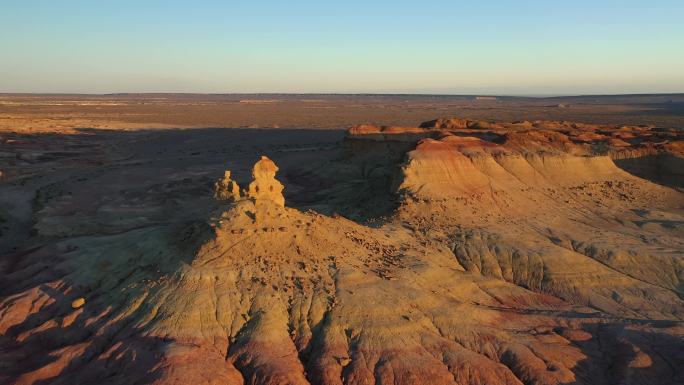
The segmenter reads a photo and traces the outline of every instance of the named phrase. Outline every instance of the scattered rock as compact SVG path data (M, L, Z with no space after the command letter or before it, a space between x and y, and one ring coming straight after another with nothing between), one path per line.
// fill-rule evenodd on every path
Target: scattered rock
M79 298L78 298L73 301L72 300L71 307L74 309L78 309L85 305L85 298L81 297Z

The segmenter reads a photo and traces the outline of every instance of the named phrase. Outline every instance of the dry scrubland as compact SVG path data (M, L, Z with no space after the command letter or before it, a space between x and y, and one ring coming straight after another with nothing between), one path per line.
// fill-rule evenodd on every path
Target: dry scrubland
M528 99L502 98L389 96L179 95L53 96L1 95L0 101L0 383L17 384L525 384L682 384L684 375L684 95Z

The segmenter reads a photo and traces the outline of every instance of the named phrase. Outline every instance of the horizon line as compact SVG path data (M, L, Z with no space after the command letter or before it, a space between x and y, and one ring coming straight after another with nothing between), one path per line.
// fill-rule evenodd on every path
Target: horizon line
M607 93L557 94L553 93L547 94L536 93L526 94L505 94L483 93L468 93L464 94L454 93L414 93L392 92L360 92L356 93L352 92L109 92L105 93L73 92L0 92L0 96L27 96L31 95L38 96L113 96L136 95L203 95L207 96L254 95L281 95L285 96L306 95L331 96L412 96L435 97L490 97L513 98L539 98L584 97L657 96L684 96L684 91L682 92L646 93Z

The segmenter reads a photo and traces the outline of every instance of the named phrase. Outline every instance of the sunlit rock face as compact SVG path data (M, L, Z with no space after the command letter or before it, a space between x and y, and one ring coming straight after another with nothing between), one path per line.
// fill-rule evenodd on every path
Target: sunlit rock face
M260 160L254 165L252 172L253 181L249 185L245 196L256 201L271 201L281 207L285 207L285 201L282 193L284 186L274 177L279 169L272 160L263 155Z
M251 184L242 192L229 171L213 186L215 168L203 191L183 202L187 211L195 201L208 202L201 218L168 224L160 220L149 225L41 239L39 244L14 252L2 261L0 296L0 383L17 384L332 384L681 384L684 364L684 259L684 193L643 179L616 167L611 153L626 150L623 143L604 140L615 130L562 122L497 123L447 119L412 128L360 126L350 132L348 140L356 143L338 159L306 175L329 189L324 197L343 213L355 200L378 202L389 194L364 187L381 180L397 202L390 214L373 221L352 220L284 205L283 184L276 179L278 165L263 156L253 166ZM134 198L139 203L158 193L162 214L179 193L178 183L168 183ZM59 206L42 196L41 224L50 223L71 201L66 196ZM119 213L142 210L128 198ZM660 152L678 148L672 143L651 145ZM630 142L627 132L641 135L639 129L624 130L621 141ZM599 155L594 140L608 143ZM113 211L108 205L98 213Z

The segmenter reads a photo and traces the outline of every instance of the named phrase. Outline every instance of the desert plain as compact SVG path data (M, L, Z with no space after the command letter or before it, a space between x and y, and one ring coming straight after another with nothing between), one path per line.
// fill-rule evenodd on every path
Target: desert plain
M684 94L526 98L516 97L414 95L206 95L170 94L53 95L2 94L0 102L0 384L684 384Z

